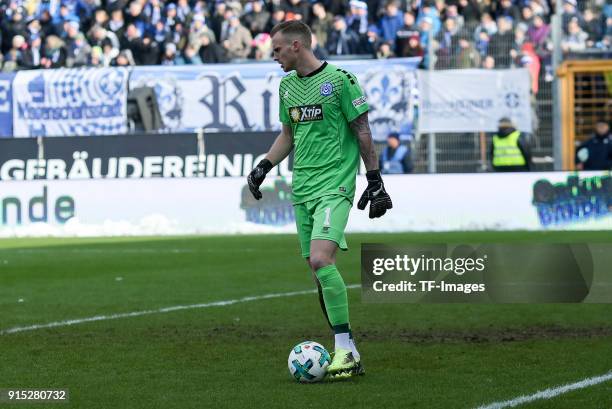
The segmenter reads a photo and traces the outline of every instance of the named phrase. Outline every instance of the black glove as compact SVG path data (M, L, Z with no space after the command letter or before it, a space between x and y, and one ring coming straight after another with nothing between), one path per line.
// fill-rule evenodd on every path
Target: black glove
M383 216L387 210L392 208L392 202L390 197L385 190L381 175L379 170L371 170L366 173L366 177L368 182L368 185L358 202L357 206L360 210L364 210L368 202L370 202L369 218L377 218Z
M262 198L262 194L259 189L260 186L264 180L266 175L273 167L272 163L268 159L263 159L250 173L247 178L248 185L250 190L254 197L258 200Z

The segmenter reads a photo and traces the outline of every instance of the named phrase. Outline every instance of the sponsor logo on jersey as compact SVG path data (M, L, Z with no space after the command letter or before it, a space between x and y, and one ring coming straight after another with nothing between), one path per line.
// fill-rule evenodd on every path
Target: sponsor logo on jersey
M330 96L333 92L333 84L329 82L324 82L326 83L321 84L320 89L320 95L323 96Z
M294 123L314 121L318 121L323 120L323 110L322 105L318 104L319 105L310 105L294 107L289 108L289 114L291 119Z
M353 105L356 108L364 104L364 102L365 104L367 99L365 95L351 101Z

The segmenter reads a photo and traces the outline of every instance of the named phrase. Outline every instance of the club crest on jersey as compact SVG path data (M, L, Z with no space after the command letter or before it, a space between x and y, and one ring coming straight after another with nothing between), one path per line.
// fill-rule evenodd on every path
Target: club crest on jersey
M289 114L292 122L296 123L303 122L316 121L323 120L323 112L322 105L308 105L304 106L300 106L294 107L289 108Z
M330 96L333 92L333 84L329 82L324 82L326 83L321 84L320 89L320 95L323 96Z

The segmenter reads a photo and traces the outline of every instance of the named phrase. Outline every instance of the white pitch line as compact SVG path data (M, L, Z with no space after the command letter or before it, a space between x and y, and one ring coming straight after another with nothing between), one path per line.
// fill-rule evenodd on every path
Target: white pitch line
M588 378L578 382L544 390L531 395L526 395L520 396L514 399L501 402L497 402L478 407L477 409L499 409L515 407L519 405L542 399L550 399L560 395L571 391L589 387L612 380L612 372L599 376Z
M316 290L309 290L281 293L273 293L255 296L249 296L241 298L207 303L184 305L180 305L151 310L146 310L107 315L101 315L90 317L59 321L41 324L35 324L27 326L9 328L4 330L0 330L0 336L16 333L48 328L62 327L91 322L111 320L172 312L182 310L226 306L241 303L275 298L288 297L316 293ZM357 288L361 286L357 284L347 285L347 289Z

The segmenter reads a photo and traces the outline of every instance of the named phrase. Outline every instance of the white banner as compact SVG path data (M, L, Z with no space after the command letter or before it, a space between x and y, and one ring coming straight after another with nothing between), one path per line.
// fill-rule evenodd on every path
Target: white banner
M129 84L130 89L142 86L150 86L155 90L166 130L176 132L190 132L203 127L212 131L247 131L280 130L278 110L279 102L278 90L281 79L285 74L276 63L249 63L245 64L217 64L198 66L167 67L163 66L135 67L131 72ZM388 60L345 61L331 62L355 74L368 97L370 126L375 139L385 140L391 130L407 136L413 132L414 109L416 101L416 66L421 59L403 58Z
M84 68L82 69L65 69L18 71L13 83L13 136L18 137L57 136L84 136L127 133L127 87L128 71L124 68Z
M89 236L256 233L292 233L296 232L293 208L289 197L290 187L285 178L268 178L262 188L264 199L260 201L253 200L243 178L175 179L156 178L136 180L57 180L0 182L2 188L0 236ZM550 173L415 175L386 175L385 184L394 204L393 209L380 219L370 220L366 211L352 210L347 228L348 232L466 231L486 230L612 230L612 213L609 209L609 187L612 183L610 176L601 172L584 172L577 176L567 173ZM366 185L365 177L358 177L357 191L360 195Z
M495 132L498 128L498 122L503 116L512 119L517 128L524 132L532 133L530 81L528 69L487 70L483 69L463 69L459 70L429 71L419 71L419 116L418 125L420 133L451 132Z

